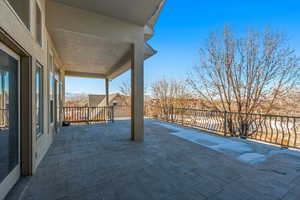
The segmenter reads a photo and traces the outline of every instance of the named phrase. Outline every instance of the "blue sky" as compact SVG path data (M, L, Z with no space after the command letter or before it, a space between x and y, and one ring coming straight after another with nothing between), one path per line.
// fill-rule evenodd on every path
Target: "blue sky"
M152 47L158 50L158 54L145 61L145 84L149 89L153 82L163 78L184 80L187 72L197 65L199 59L198 52L200 47L202 47L209 33L213 31L221 31L225 24L229 24L236 33L242 33L248 29L252 29L260 31L269 25L273 29L284 33L288 36L291 45L300 57L300 0L287 0L283 1L275 0L251 0L246 1L236 0L209 0L211 1L197 0L182 1L176 0L168 0L155 27L155 35L149 42ZM66 78L66 92L79 93L90 93L97 94L104 93L104 81L95 79ZM124 81L130 80L130 72L127 72L111 82L111 92L118 92L119 85Z

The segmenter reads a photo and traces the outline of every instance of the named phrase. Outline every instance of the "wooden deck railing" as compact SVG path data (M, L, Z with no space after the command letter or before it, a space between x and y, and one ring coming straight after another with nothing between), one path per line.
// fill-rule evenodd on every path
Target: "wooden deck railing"
M64 107L63 110L64 116L64 120L65 122L74 123L84 123L103 122L114 121L114 110L113 106L108 106L110 107Z

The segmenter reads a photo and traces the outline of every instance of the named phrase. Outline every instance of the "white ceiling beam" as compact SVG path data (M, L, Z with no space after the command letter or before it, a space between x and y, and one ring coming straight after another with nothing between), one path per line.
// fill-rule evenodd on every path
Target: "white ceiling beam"
M65 76L77 77L88 78L97 78L104 79L108 76L104 75L106 74L92 73L78 72L72 71L65 71Z

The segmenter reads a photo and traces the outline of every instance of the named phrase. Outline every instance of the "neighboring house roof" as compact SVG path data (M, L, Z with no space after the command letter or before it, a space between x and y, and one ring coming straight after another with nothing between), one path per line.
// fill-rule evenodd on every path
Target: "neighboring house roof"
M105 101L105 96L107 95L88 95L88 101L89 107L97 107L104 99Z
M92 107L105 107L106 105L106 95L89 95L89 106ZM131 103L130 102L130 98L129 96L125 96L118 93L114 93L109 95L109 104L112 104L116 97L120 97L123 98L123 102L127 104Z

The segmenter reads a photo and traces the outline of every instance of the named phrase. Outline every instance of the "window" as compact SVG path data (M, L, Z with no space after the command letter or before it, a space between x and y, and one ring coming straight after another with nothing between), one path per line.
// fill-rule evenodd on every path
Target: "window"
M48 68L49 72L48 77L48 82L49 98L49 121L51 125L54 121L54 84L53 67L53 56L49 54L48 59Z
M11 6L14 10L15 12L27 28L30 29L30 0L7 0L7 1Z
M41 10L38 4L36 2L36 38L37 42L41 45L39 46L42 46L42 19Z
M42 134L43 132L43 69L41 65L39 64L37 64L36 69L35 78L36 92L35 90L36 106L36 133L38 136Z

